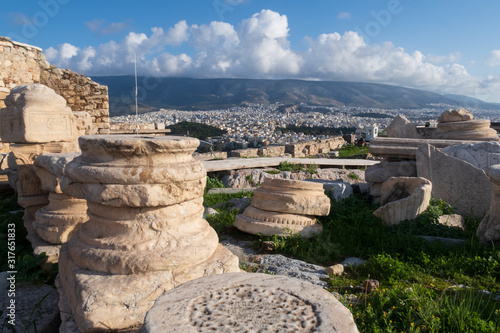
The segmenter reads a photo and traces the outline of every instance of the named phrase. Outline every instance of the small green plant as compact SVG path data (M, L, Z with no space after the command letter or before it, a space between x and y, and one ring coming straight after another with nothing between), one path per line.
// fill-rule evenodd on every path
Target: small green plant
M312 174L316 174L318 173L317 169L319 168L317 164L308 164L305 170L305 171L310 173Z
M229 226L234 224L235 218L239 212L233 210L225 209L218 209L218 214L210 215L206 216L206 219L212 227L216 231L218 235L222 235L225 227Z
M278 174L281 172L278 170L265 170L264 172L268 173L269 174Z
M350 172L352 173L350 173L346 176L354 180L359 180L359 176L357 174Z
M283 171L299 172L304 170L304 166L301 164L290 163L286 161L282 161L277 168L278 170Z
M253 175L252 177L251 173L249 176L248 174L245 178L248 184L250 185L254 185Z
M218 179L214 177L211 177L207 176L207 180L205 189L205 193L209 191L210 189L215 188L224 188L224 186L222 182Z

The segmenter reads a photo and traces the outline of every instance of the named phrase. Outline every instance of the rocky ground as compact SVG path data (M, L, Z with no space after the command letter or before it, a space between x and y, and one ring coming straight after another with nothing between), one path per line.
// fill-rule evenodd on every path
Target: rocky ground
M305 171L294 172L288 171L280 171L274 168L267 168L265 169L244 169L235 171L233 174L224 176L222 177L222 181L225 187L234 188L242 188L251 187L262 183L265 178L275 178L295 180L315 179L319 179L344 182L352 184L359 183L364 183L365 171L356 169L349 169L351 170L333 168L323 169L317 169L317 173L312 173Z

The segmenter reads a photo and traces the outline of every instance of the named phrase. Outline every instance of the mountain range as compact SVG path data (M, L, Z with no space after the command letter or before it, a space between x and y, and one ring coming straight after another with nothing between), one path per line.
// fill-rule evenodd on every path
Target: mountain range
M331 81L275 80L253 79L214 79L166 78L138 77L138 95L140 112L154 111L160 108L173 108L183 110L199 110L223 108L253 104L267 104L279 102L286 104L296 104L305 103L310 105L331 106L345 106L390 109L402 108L411 109L418 109L428 107L432 104L446 104L457 107L473 107L500 110L500 104L494 103L487 103L480 100L460 95L443 95L421 90L383 84ZM135 78L131 76L104 76L92 78L97 82L108 86L110 99L110 112L112 116L133 113L135 109Z

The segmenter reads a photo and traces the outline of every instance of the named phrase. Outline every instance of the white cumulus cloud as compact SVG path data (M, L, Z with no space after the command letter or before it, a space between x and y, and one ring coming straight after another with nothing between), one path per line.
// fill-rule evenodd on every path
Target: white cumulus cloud
M428 54L425 59L428 62L434 64L435 64L456 63L460 61L461 57L461 56L460 52L456 52L446 55L438 55Z
M486 64L491 67L493 67L500 66L500 50L492 50L488 56L486 60Z
M287 17L271 10L263 10L235 26L225 22L214 21L207 24L198 25L180 21L170 28L154 27L149 34L132 32L120 41L111 41L95 47L78 48L70 44L64 44L45 50L47 60L57 66L67 68L90 75L116 75L133 73L134 54L137 54L139 75L200 77L289 78L323 80L337 80L386 83L444 92L466 94L476 97L486 95L498 94L500 87L500 76L481 78L471 76L460 62L460 52L444 55L425 55L418 51L410 53L391 43L369 44L357 32L349 31L343 34L335 33L322 34L316 37L305 37L308 48L304 51L293 50L289 40L289 27ZM500 66L500 50L493 50L486 61L491 66ZM98 27L103 25L99 22L94 22ZM177 50L182 45L182 53Z

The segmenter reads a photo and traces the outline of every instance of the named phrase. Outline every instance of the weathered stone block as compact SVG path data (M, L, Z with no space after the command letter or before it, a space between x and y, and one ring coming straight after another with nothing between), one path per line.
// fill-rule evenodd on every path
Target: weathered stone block
M73 123L73 117L70 108L66 107L66 101L51 89L41 84L35 84L31 85L16 86L5 100L6 107L0 111L0 120L1 124L0 133L3 142L20 143L42 143L64 141L72 141L76 139L78 134Z
M381 195L382 206L372 213L379 217L388 225L395 225L405 220L413 220L427 208L430 202L432 189L432 185L430 181L424 178L416 177L393 177L382 184Z
M451 205L456 208L457 213L466 217L469 216L480 218L488 211L490 205L492 185L484 170L477 168L471 164L449 155L428 144L420 146L416 154L418 176L429 180L433 183L432 196L436 199L442 199Z
M295 214L310 215L328 215L330 208L330 200L324 193L322 184L300 181L266 178L262 184L262 186L255 190L252 199L252 206L263 210Z
M265 332L324 332L332 333L337 332L350 333L358 332L351 313L330 293L318 286L291 278L261 274L234 273L194 280L166 293L159 298L152 309L148 313L140 333L192 332L199 331L238 332L240 331L257 332L265 328Z

